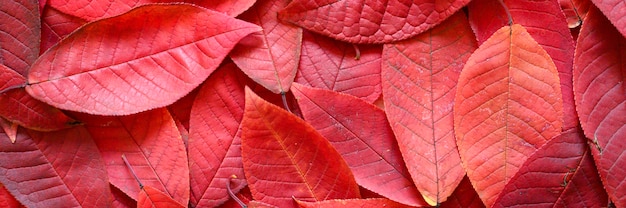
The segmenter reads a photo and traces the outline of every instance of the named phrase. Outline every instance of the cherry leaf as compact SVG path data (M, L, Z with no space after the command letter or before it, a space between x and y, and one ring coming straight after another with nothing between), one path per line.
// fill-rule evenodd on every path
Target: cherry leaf
M110 185L111 193L113 200L111 204L113 208L120 208L137 207L137 201L131 198L119 189L116 187L112 185Z
M326 139L305 122L284 110L263 100L246 87L245 98L245 108L242 123L242 155L245 174L254 199L269 204L280 207L296 207L292 197L306 201L319 201L333 199L360 198L359 190L351 171L341 156Z
M555 66L550 57L522 26L516 25L503 27L477 49L470 57L460 75L455 99L454 116L455 132L460 155L465 169L470 180L486 206L492 206L498 195L528 157L532 153L549 139L559 135L563 124L562 99L559 78Z
M29 67L37 58L39 54L40 31L39 5L37 0L3 0L0 6L0 32L0 64L4 65L24 76Z
M450 0L440 1L424 0L404 2L394 1L361 0L357 1L343 0L293 0L285 9L280 12L281 19L291 22L313 31L336 39L353 43L387 43L409 38L430 29L444 20L466 5L470 0Z
M465 208L483 208L486 206L482 202L480 198L472 186L472 185L467 177L465 176L451 196L444 202L441 205L442 208L458 208L460 207Z
M70 35L45 53L35 62L29 73L27 92L37 98L56 107L63 109L102 115L126 115L169 105L188 93L206 79L212 71L216 69L226 55L239 40L250 33L260 29L256 26L213 11L186 4L159 4L138 7L122 15L89 23Z
M43 10L41 20L42 18L41 35L41 47L40 51L44 52L60 41L62 39L81 26L87 23L86 20L64 13L50 6L46 6Z
M18 202L10 193L1 183L0 185L0 207L13 208L18 208L25 207Z
M246 78L236 67L233 63L228 63L219 68L203 85L193 103L190 120L189 156L192 204L198 207L214 207L224 202L229 198L226 187L230 180L234 192L238 191L246 185L241 156L241 144L239 127L242 119L245 102L244 89ZM237 179L230 179L233 174Z
M586 137L592 140L592 152L603 183L611 199L617 207L626 207L626 184L622 182L626 176L626 159L622 158L626 151L626 109L626 86L624 82L626 78L626 40L596 8L592 8L587 15L580 32L574 61L574 89L577 110L580 118L580 122Z
M380 97L381 91L380 77L381 65L381 47L377 46L365 45L357 46L335 40L313 33L305 32L303 37L302 52L298 72L297 70L295 81L312 87L321 88L349 94L359 97L371 103Z
M389 208L404 208L408 206L390 200L386 198L370 198L368 199L342 199L328 200L316 202L312 202L302 201L295 199L298 204L300 208L324 208L345 207L373 208L378 208L382 207Z
M39 132L26 130L22 128L18 129L17 139L16 143L11 143L4 133L0 134L0 182L23 204L28 207L107 207L111 203L109 186L104 162L88 132L80 125L79 127L52 132Z
M137 208L157 208L161 207L176 208L182 208L186 207L159 190L150 186L144 186L141 190L138 196L137 203Z
M465 62L476 48L476 44L471 30L463 12L459 12L434 28L410 39L385 45L383 51L383 57L385 61L382 72L383 94L385 109L399 144L403 156L413 180L426 201L432 206L439 204L444 201L450 196L465 175L458 152L453 131L454 123L452 114L457 80Z
M281 9L287 4L288 0L266 0L259 2L240 16L241 19L261 26L264 30L252 34L244 39L232 52L230 56L237 66L245 73L256 82L275 93L287 92L293 82L298 66L302 41L302 29L293 25L282 23L277 18L277 11Z
M608 19L613 26L620 32L623 37L626 37L626 2L618 0L592 0L592 1Z
M412 206L425 206L426 204L415 187L405 166L399 149L384 113L381 109L362 100L352 96L331 91L306 87L298 84L293 84L292 90L302 111L304 119L310 123L314 128L332 144L343 157L351 169L358 184L363 187L392 200Z

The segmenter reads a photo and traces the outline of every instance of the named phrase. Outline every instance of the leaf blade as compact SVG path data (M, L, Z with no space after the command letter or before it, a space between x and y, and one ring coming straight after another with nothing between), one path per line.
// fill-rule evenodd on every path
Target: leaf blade
M39 54L40 31L39 5L37 0L7 0L0 4L0 21L4 23L0 25L0 58L0 63L14 70L20 74L25 75L29 67L37 58Z

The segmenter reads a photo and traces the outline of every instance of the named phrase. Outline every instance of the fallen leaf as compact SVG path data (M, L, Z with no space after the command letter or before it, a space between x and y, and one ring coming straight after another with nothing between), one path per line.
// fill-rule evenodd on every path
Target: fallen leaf
M618 0L591 0L594 4L606 17L610 22L618 31L624 37L626 37L626 2Z
M483 208L486 206L482 202L478 194L474 189L468 178L464 177L453 193L446 201L441 204L441 208Z
M0 207L11 208L19 208L24 207L21 203L16 200L10 193L1 183L0 186Z
M471 55L460 75L455 99L454 114L455 133L462 162L469 178L484 204L491 207L499 194L529 156L533 152L547 141L560 133L563 124L562 99L559 78L555 66L550 57L522 26L517 24L501 28Z
M424 198L431 206L435 206L446 200L452 193L465 175L458 152L454 135L453 106L457 80L465 62L473 51L477 48L474 37L463 12L459 12L436 27L410 39L384 45L383 54L384 62L382 72L383 96L386 113L399 144L402 155L414 182Z
M40 52L43 53L56 44L62 39L81 26L87 23L87 21L83 19L64 13L50 6L46 6L43 10L41 19L41 41Z
M389 208L404 208L408 206L390 200L386 198L371 198L369 199L342 199L328 200L316 202L312 202L302 201L295 199L295 200L301 208L324 208L345 207L373 208L378 208L382 207Z
M39 5L37 0L3 0L0 6L0 32L0 64L6 66L22 75L25 75L29 67L37 58L39 54L40 30Z
M27 92L37 98L56 107L63 109L101 115L126 115L169 105L188 93L204 81L240 39L252 32L259 30L256 26L210 10L186 4L160 4L140 6L122 15L89 23L59 42L40 57L29 70Z
M111 207L116 208L122 208L137 207L137 201L131 198L118 188L113 185L110 185L111 193L113 200L111 204Z
M11 142L11 143L15 143L16 141L17 135L18 125L0 117L0 126L8 138Z
M138 196L137 203L137 208L158 208L162 207L173 208L182 208L186 207L170 197L169 195L164 193L157 189L150 186L144 186L141 190Z

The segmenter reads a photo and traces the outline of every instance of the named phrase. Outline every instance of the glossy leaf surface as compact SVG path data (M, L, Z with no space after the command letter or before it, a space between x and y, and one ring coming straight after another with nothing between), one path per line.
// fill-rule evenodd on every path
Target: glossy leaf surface
M27 91L35 97L59 108L93 114L110 115L126 115L168 105L185 95L207 78L239 40L251 32L258 31L258 27L219 13L194 6L181 4L171 5L147 5L136 8L122 15L89 23L73 33L42 55L29 71Z
M551 138L558 135L563 124L560 82L556 68L550 57L532 38L521 25L504 26L477 49L470 57L460 75L455 99L454 116L455 132L460 155L469 178L484 203L488 206L492 205L498 195L528 157L533 152Z
M173 199L168 195L164 193L157 189L150 186L144 186L141 190L138 196L137 203L137 208L158 208L162 207L173 208L182 208L187 207L182 205L178 202Z
M0 5L0 38L0 64L5 65L20 74L25 75L29 67L37 58L39 54L40 28L39 5L37 0L4 0Z

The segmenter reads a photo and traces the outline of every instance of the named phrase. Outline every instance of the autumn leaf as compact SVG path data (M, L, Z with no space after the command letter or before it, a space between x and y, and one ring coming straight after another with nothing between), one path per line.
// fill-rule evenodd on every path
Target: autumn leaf
M557 69L550 57L522 26L516 25L503 27L477 49L470 57L460 75L455 99L454 114L455 133L462 162L469 178L484 203L488 206L492 206L497 196L519 169L529 155L551 138L559 134L563 123L562 99Z
M316 202L310 202L302 201L295 199L298 204L300 208L324 208L345 207L373 208L387 207L392 208L403 208L407 206L390 200L386 198L371 198L369 199L342 199L328 200Z
M100 115L126 115L169 105L186 94L203 82L241 38L260 29L255 26L222 14L194 6L183 4L158 4L138 7L122 15L89 23L70 35L45 53L37 60L29 71L27 92L37 98L58 108Z
M64 13L50 6L46 6L43 10L41 20L41 42L40 51L43 53L68 35L72 32L77 29L81 26L87 23L87 21L83 19Z
M0 117L0 126L4 132L4 133L6 136L11 142L11 143L15 143L17 136L18 125Z
M614 26L623 37L626 37L626 2L617 0L592 0L595 6L597 6L604 15L610 22Z
M22 75L25 75L29 67L37 58L39 54L40 30L39 5L37 0L4 0L0 6L0 32L0 64L4 65Z
M453 131L454 125L452 113L457 79L465 62L477 47L472 33L464 13L460 11L438 26L410 39L385 45L383 51L383 57L385 61L382 71L383 96L386 113L398 141L402 154L412 178L423 197L432 206L438 205L450 196L462 179L465 173L462 168Z
M141 190L138 196L137 203L137 208L157 208L161 207L176 208L181 208L186 207L170 197L169 195L164 193L157 189L150 186L144 186Z
M1 183L0 186L0 205L1 207L12 208L18 208L25 207L18 202L10 193Z
M472 186L469 179L465 176L452 194L446 201L442 203L440 207L445 208L457 208L461 207L466 208L483 208L486 206L482 202L480 198Z
M245 108L242 123L242 154L244 170L250 189L255 200L280 207L296 207L292 197L305 201L319 201L333 199L360 198L358 187L348 166L341 156L326 139L305 122L284 110L261 99L248 88L246 88Z
M596 8L592 8L587 15L580 32L574 61L574 90L577 109L585 136L591 141L590 147L597 167L603 183L611 199L617 207L626 207L626 186L623 182L626 175L626 160L622 156L625 152L626 134L624 130L626 126L626 88L624 84L626 77L626 40Z

